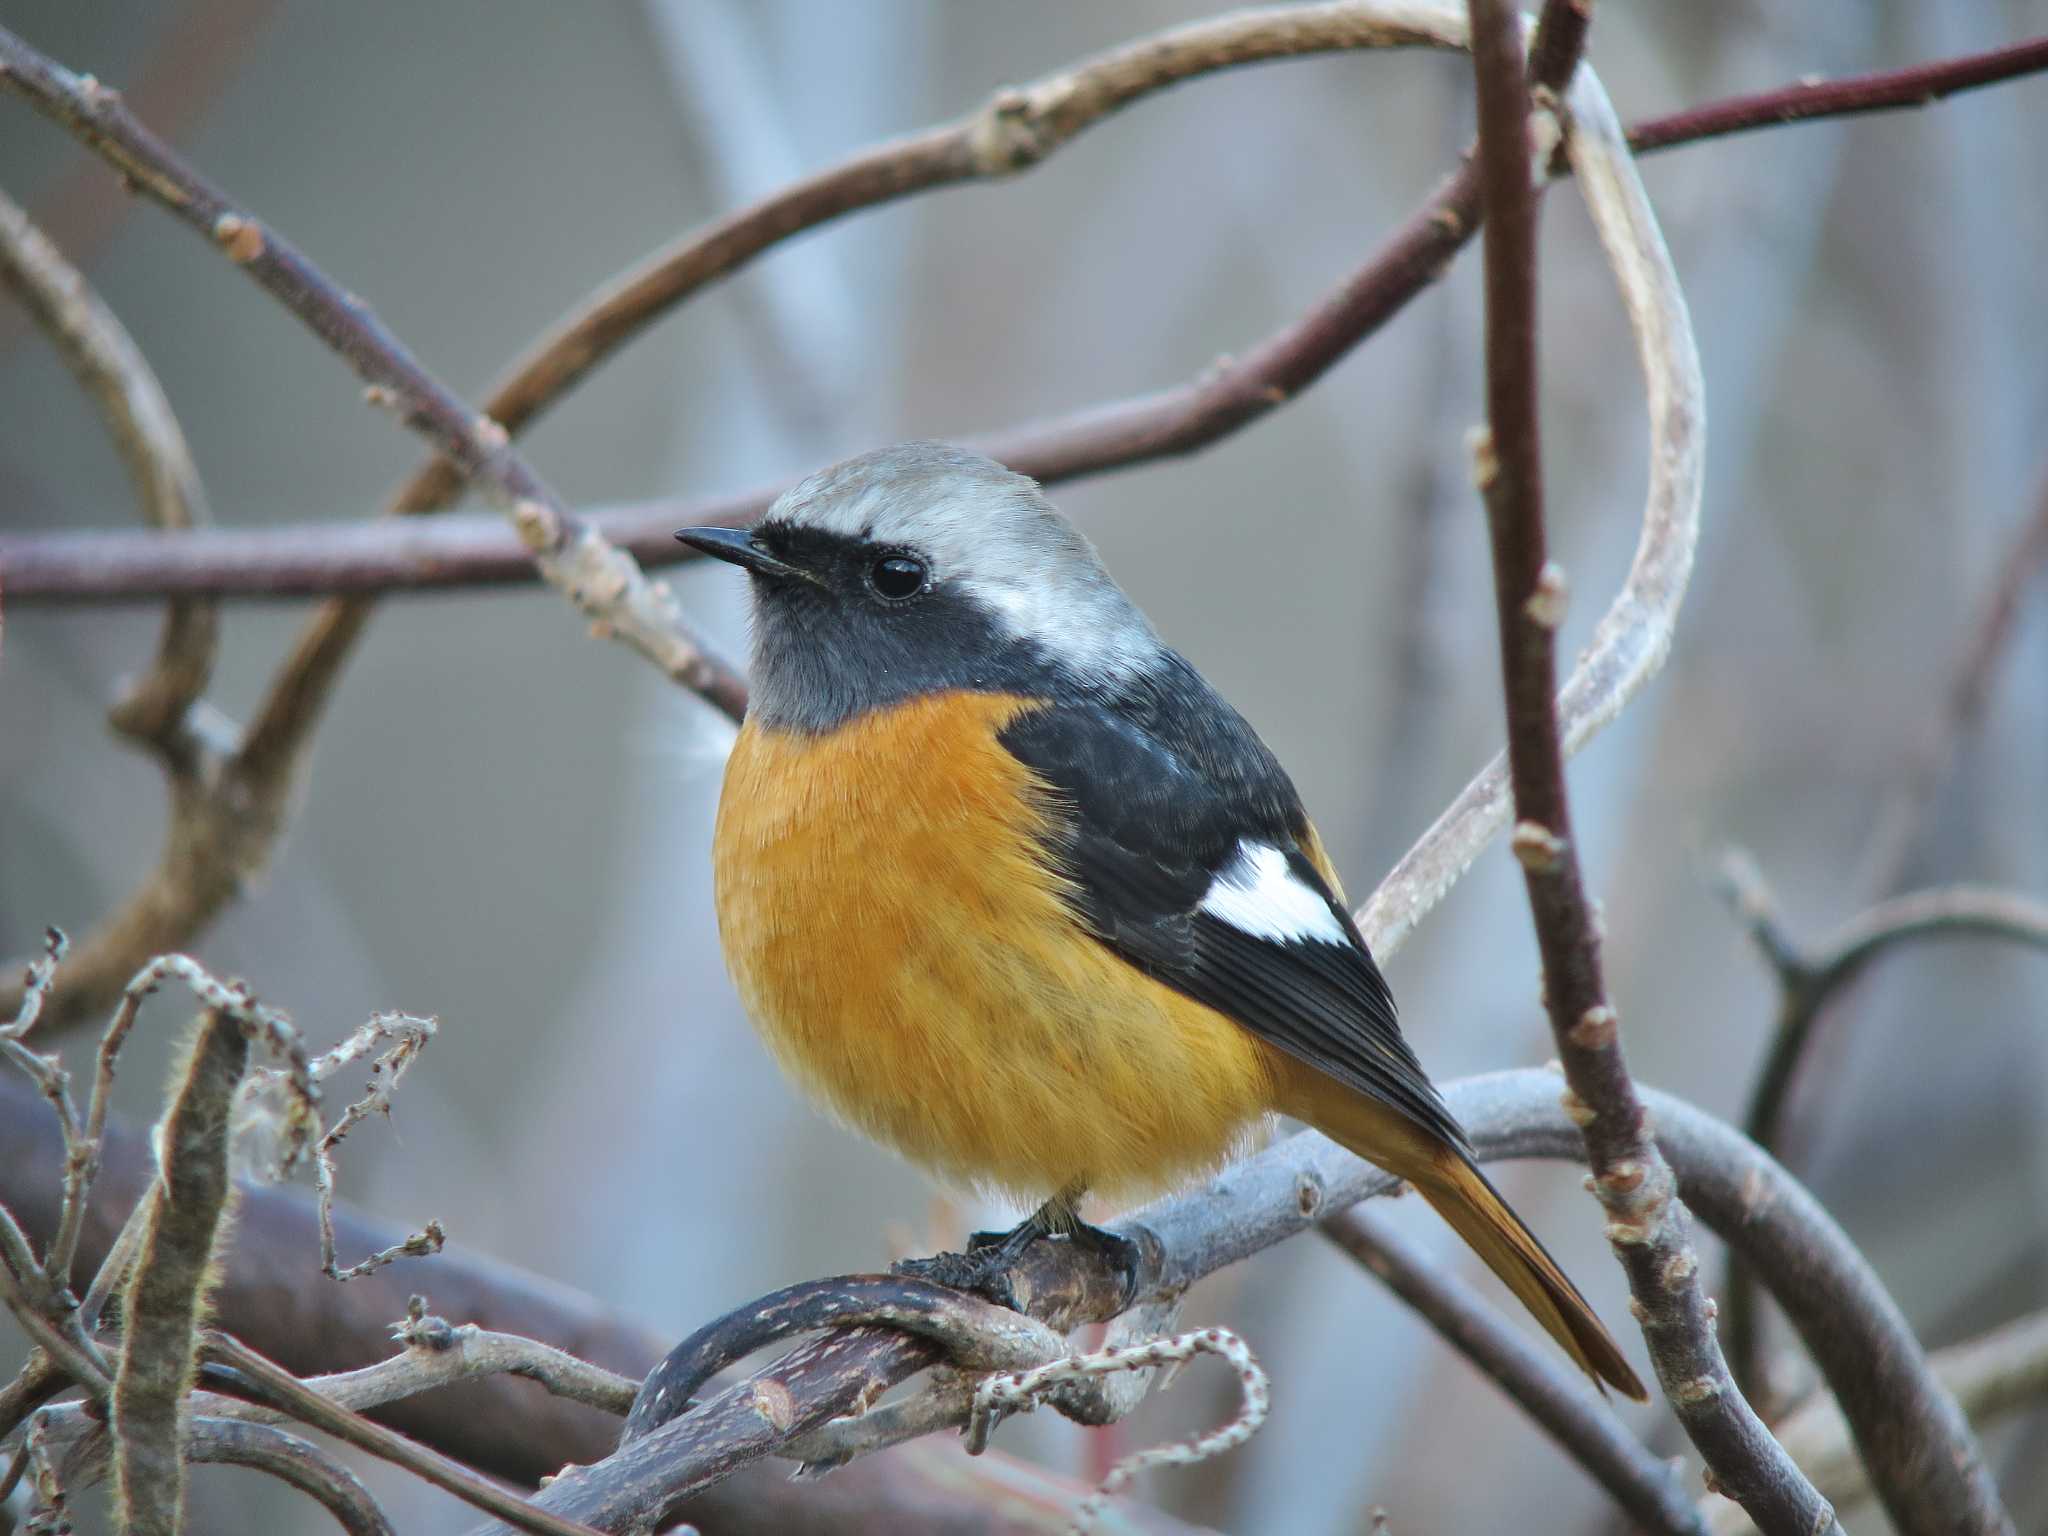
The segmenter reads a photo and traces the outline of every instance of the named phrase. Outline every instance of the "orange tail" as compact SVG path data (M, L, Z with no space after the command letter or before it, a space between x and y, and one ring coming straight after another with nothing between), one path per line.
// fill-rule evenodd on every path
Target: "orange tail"
M1458 1152L1395 1111L1303 1066L1282 1072L1282 1112L1308 1122L1356 1154L1410 1182L1513 1293L1559 1345L1587 1374L1640 1402L1648 1394L1609 1333L1565 1274L1478 1168Z

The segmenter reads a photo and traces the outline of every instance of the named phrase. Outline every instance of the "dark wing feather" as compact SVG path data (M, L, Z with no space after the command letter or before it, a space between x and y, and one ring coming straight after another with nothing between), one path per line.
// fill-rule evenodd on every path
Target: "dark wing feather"
M1293 786L1248 726L1189 671L1186 676L1206 697L1180 703L1152 698L1137 712L1092 701L1056 702L1015 719L1002 733L1002 744L1044 782L1053 829L1048 852L1070 882L1075 913L1098 939L1155 979L1231 1017L1263 1039L1463 1148L1466 1140L1401 1035L1390 993L1350 918L1301 849L1309 825ZM1203 901L1246 840L1280 849L1292 877L1320 897L1346 938L1344 943L1256 935L1203 909ZM1192 705L1204 705L1200 766L1162 739Z

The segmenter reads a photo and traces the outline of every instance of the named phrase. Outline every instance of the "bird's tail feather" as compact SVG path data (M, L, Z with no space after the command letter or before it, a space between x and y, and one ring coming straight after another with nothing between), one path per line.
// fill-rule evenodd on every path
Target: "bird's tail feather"
M1356 1154L1410 1182L1509 1289L1567 1354L1596 1381L1640 1402L1647 1393L1618 1346L1581 1294L1482 1172L1462 1152L1394 1110L1315 1072L1295 1072L1282 1110L1313 1125Z

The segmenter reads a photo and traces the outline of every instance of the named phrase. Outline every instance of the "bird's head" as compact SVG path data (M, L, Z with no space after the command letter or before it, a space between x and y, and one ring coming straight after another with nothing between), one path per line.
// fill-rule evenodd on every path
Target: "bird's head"
M1163 649L1149 623L1110 577L1090 543L1050 503L1036 483L980 455L942 444L915 441L861 455L820 472L785 493L752 529L687 528L678 539L750 573L752 592L752 703L763 724L819 732L870 711L948 688L1009 692L1044 698L1066 690L1109 693L1156 663Z

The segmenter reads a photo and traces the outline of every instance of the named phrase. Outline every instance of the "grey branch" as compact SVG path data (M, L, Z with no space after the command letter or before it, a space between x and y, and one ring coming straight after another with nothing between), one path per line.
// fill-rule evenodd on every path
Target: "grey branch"
M1905 1532L1969 1530L1981 1460L1966 1422L1929 1373L1916 1342L1869 1267L1828 1215L1771 1159L1727 1126L1677 1099L1643 1090L1682 1196L1706 1224L1743 1253L1785 1308L1844 1407L1876 1485ZM537 1501L611 1531L676 1514L684 1496L786 1446L874 1392L934 1362L934 1350L924 1342L858 1331L826 1335L593 1466L571 1469ZM1233 1167L1206 1186L1142 1210L1117 1226L1152 1256L1145 1291L1163 1296L1306 1229L1367 1196L1392 1192L1396 1181L1314 1134L1302 1132ZM1542 1071L1517 1071L1452 1083L1445 1096L1484 1157L1584 1158L1584 1141L1559 1103L1560 1079ZM1062 1245L1041 1245L1032 1252L1035 1315L1068 1318L1113 1308L1114 1279Z

